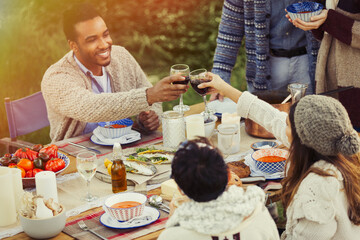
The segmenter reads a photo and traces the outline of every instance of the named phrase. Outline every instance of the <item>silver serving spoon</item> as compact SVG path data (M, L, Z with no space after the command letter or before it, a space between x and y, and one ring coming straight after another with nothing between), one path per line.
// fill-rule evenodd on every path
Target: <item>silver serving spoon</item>
M162 203L162 197L158 195L152 195L149 199L149 204L155 207L163 207L168 210L170 210L170 208L166 205Z

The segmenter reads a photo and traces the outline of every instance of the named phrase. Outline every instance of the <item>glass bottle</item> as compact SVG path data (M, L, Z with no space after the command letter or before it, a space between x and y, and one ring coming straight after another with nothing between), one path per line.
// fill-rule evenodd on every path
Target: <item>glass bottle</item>
M122 160L121 161L122 153L122 149L120 144L119 143L115 143L113 149L113 163L111 169L112 189L113 193L115 193L122 192L127 190L126 169L124 164Z

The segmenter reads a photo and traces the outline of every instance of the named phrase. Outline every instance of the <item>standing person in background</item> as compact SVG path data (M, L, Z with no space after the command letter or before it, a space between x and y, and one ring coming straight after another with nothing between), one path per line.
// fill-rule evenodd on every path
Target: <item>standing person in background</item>
M246 73L247 89L251 92L265 90L286 90L289 83L297 82L308 84L307 93L310 94L314 92L314 80L316 61L319 44L312 36L311 33L304 32L292 26L284 16L284 9L291 4L297 2L297 0L282 0L278 1L262 0L255 1L233 0L225 0L218 34L212 72L218 75L228 83L230 83L231 74L237 58L242 39L245 37L245 44L247 61L246 64ZM210 99L223 98L218 94L213 94Z
M310 22L305 22L298 19L293 21L288 17L291 22L297 27L306 31L311 30L314 35L317 39L321 40L321 44L318 57L318 62L316 70L316 92L318 93L335 89L339 87L354 86L355 88L338 94L339 101L344 105L356 130L360 132L360 70L359 66L360 60L360 0L327 0L325 4L324 0L323 3L327 8L318 15L312 17Z
M188 89L188 85L178 84L171 85L175 81L181 81L186 78L179 76L173 76L162 79L154 86L148 81L145 74L137 62L125 48L113 45L109 30L101 16L91 5L84 3L75 4L68 10L64 12L63 21L64 32L68 41L71 51L56 63L48 68L44 75L41 85L41 89L46 103L50 127L50 136L53 142L92 132L97 126L97 122L106 121L112 121L137 115L138 124L145 130L150 131L156 130L160 126L159 116L162 112L161 102L175 100Z

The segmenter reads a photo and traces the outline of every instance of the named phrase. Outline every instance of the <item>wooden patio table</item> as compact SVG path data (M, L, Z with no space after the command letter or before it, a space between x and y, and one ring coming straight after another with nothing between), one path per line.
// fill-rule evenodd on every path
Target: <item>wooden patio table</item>
M190 110L184 114L187 116L193 114L201 113L204 109L204 103L199 103L190 106ZM76 164L76 159L74 156L66 154L70 158L70 163L66 170L61 174L73 173L77 171ZM163 229L162 229L143 236L135 239L140 240L148 240L157 239L157 238ZM99 210L99 208L94 208L83 212L76 216L69 217L66 222L76 219L80 216L85 216L90 214ZM14 239L27 240L33 239L29 237L23 232L12 237L4 238L10 240ZM63 232L62 232L55 237L50 239L62 240L71 239L75 239ZM281 192L280 190L276 191L273 191L271 195L272 201L278 200ZM148 194L156 194L160 195L161 191L159 187L148 192ZM248 146L242 146L240 149L240 153L250 149L250 145ZM246 133L243 127L241 131L241 137ZM217 121L216 126L221 122ZM254 137L253 142L257 141ZM248 184L244 184L245 187Z

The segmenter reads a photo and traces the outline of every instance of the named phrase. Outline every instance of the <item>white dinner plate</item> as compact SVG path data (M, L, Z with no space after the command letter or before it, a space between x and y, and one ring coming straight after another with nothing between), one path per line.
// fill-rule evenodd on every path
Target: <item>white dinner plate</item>
M106 146L114 146L112 145L116 142L119 142L121 144L127 144L135 142L141 139L141 135L139 134L140 135L136 138L132 138L126 139L126 135L121 137L122 140L120 141L117 139L108 139L108 141L106 142L101 141L94 133L90 138L91 141L96 144ZM137 131L133 130L131 130L130 134L134 133L138 133Z
M145 206L143 213L140 217L143 216L149 216L149 218L148 219L138 220L140 221L135 220L134 222L129 224L124 222L119 222L111 217L108 213L105 212L100 218L100 222L105 226L110 228L119 229L127 229L140 227L148 225L156 221L160 216L160 212L156 209L151 207Z
M222 114L225 113L233 113L237 111L236 107L236 103L232 101L232 100L228 98L224 98L223 102L219 101L220 100L215 100L208 103L208 107L215 112L215 115L221 118Z

